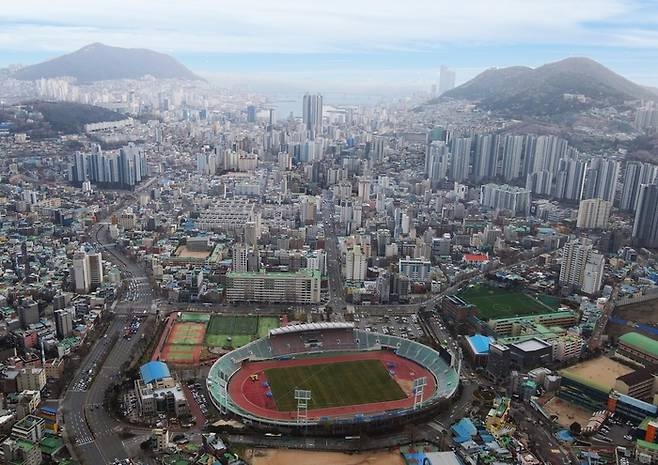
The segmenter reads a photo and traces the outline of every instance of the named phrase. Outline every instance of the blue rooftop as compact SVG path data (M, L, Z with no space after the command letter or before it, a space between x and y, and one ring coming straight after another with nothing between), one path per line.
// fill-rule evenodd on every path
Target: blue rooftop
M142 381L146 384L166 378L171 377L169 369L165 363L160 361L152 361L145 364L140 367L140 374Z
M454 424L451 428L455 436L464 438L467 437L471 437L477 435L477 429L473 423L469 418L462 418L458 423Z
M489 348L491 341L490 337L478 334L476 334L467 338L470 345L476 354L489 354Z

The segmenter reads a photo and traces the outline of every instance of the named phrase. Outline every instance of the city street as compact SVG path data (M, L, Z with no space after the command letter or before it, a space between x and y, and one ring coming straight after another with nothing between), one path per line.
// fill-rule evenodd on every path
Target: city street
M131 358L135 347L142 334L144 325L140 325L139 330L129 340L123 337L125 327L132 319L132 315L141 315L150 311L152 303L151 291L147 279L140 268L125 257L121 256L112 248L104 248L105 257L123 267L130 278L129 285L132 289L131 299L118 302L111 315L112 321L105 335L98 340L83 361L61 404L64 422L65 436L74 447L77 455L83 463L92 464L110 463L114 458L127 458L128 454L118 434L122 429L122 424L110 416L103 405L105 393L114 380L123 364ZM92 235L99 245L107 243L107 224L99 223L93 226Z

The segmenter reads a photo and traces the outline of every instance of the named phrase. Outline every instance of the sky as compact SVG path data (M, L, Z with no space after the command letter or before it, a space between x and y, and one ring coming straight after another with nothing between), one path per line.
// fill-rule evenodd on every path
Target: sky
M131 0L23 0L3 1L0 10L0 66L17 63L30 64L70 52L94 42L123 47L143 47L171 54L193 70L227 87L236 86L255 90L271 88L281 90L303 88L310 91L371 92L426 90L437 80L439 66L443 63L456 71L458 83L464 82L486 68L519 65L537 66L569 56L589 56L639 84L658 86L658 0L395 0Z

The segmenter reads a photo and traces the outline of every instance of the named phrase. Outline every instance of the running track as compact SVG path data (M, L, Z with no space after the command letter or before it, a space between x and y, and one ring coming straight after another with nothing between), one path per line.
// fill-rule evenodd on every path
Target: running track
M262 384L266 379L264 370L271 368L276 368L322 364L356 360L380 360L385 366L387 362L395 362L396 379L410 380L423 376L428 380L424 390L424 399L428 398L437 390L436 381L428 370L414 362L387 351L377 351L375 352L364 352L324 357L283 360L273 360L258 362L248 362L231 378L228 388L228 392L232 400L242 409L256 416L274 420L287 420L296 419L296 411L290 412L277 411L274 402L265 397L265 388L261 388ZM388 410L411 408L414 402L413 395L399 400L358 405L308 410L308 419L312 421L325 417L337 418L344 417L350 417L359 414L371 414L382 413ZM251 381L251 375L258 375L258 382Z

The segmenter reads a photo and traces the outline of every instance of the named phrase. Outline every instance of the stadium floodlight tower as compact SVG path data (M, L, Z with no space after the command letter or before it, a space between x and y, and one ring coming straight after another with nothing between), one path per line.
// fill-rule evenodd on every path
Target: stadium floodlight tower
M294 397L297 401L297 423L305 425L308 420L308 404L311 399L311 391L307 390L295 389L294 393Z
M414 401L413 408L416 409L420 407L423 401L424 388L427 384L427 380L426 377L420 377L413 380L412 388L414 396Z

